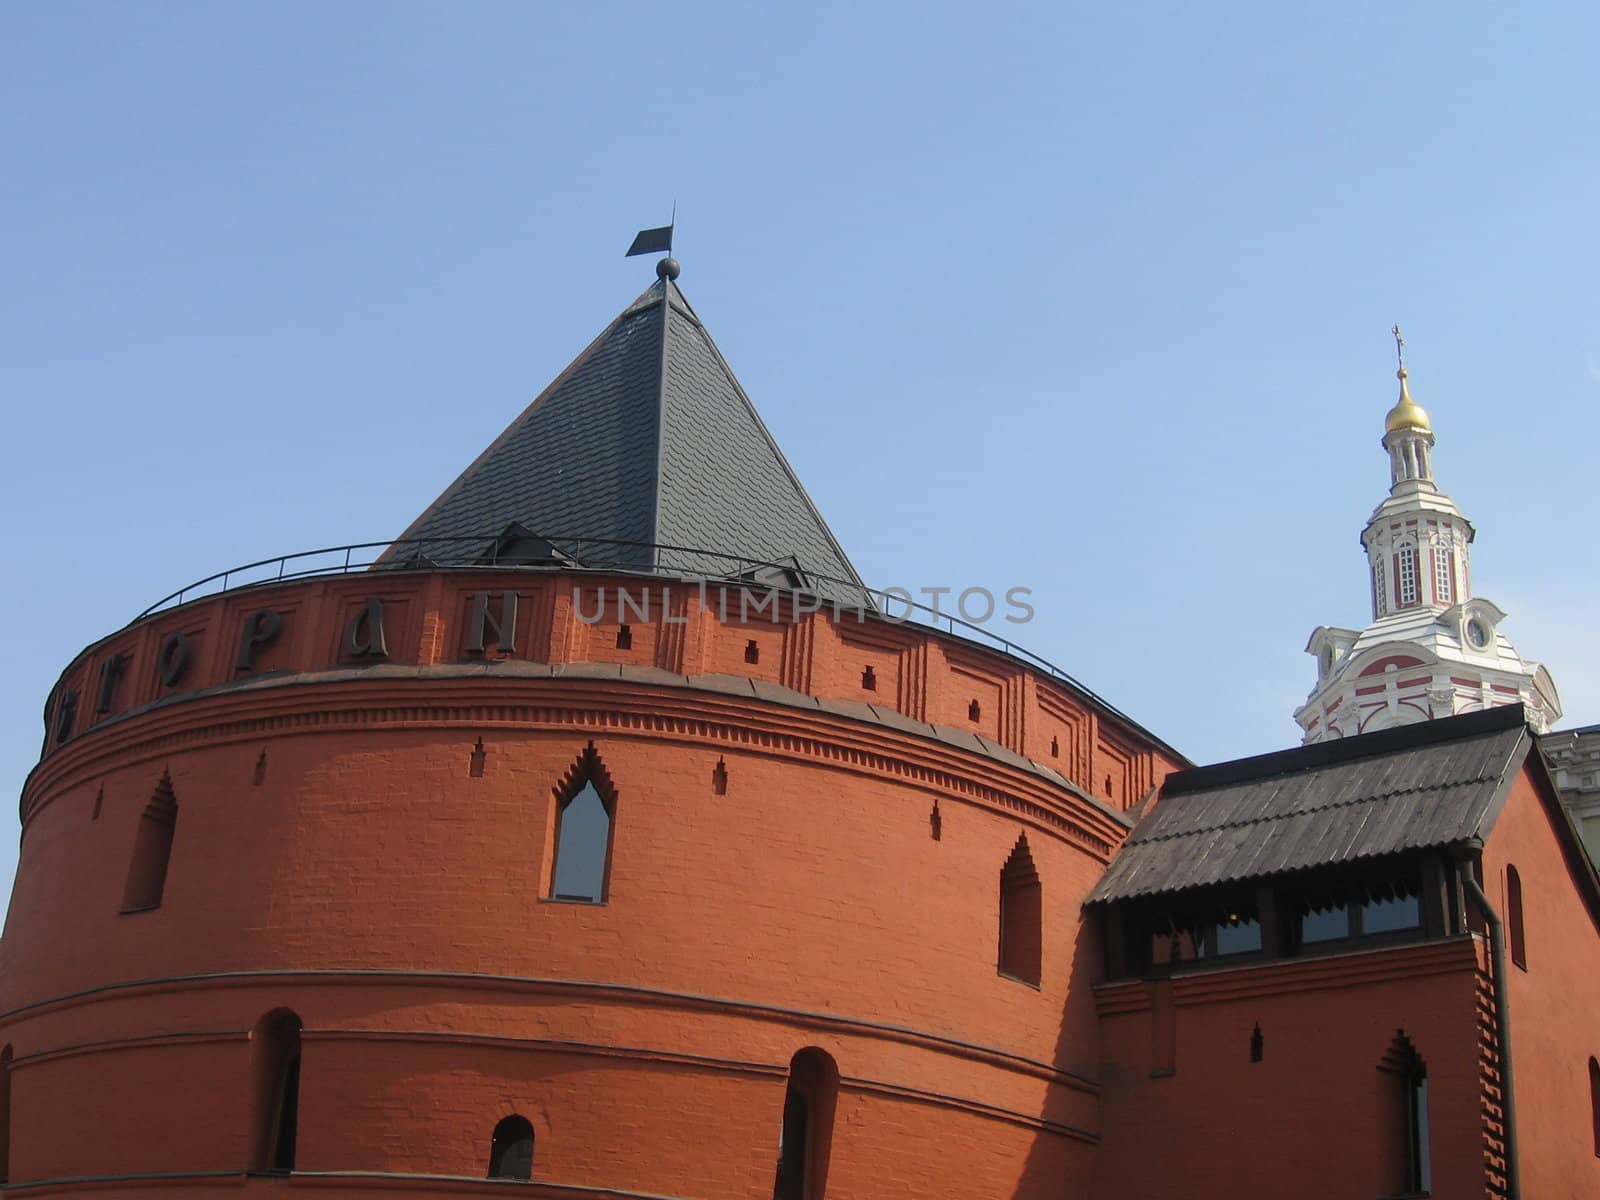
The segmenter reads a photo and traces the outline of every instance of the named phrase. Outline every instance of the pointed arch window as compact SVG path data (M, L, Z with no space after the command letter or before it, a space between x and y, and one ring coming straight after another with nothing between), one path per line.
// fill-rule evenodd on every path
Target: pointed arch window
M549 897L556 900L602 904L607 899L616 798L616 792L592 741L555 789L556 804L553 859Z
M535 1141L534 1129L528 1119L519 1114L513 1114L502 1119L493 1130L489 1163L488 1178L528 1181L532 1179Z
M833 1058L817 1047L808 1047L796 1053L791 1061L781 1121L773 1200L824 1200L839 1075Z
M1039 985L1041 976L1042 910L1041 886L1025 836L1021 834L1000 874L1000 916L998 969L1001 974L1035 986Z
M1527 967L1523 897L1519 874L1514 866L1507 864L1506 928L1511 957L1514 964L1525 971Z
M1404 1195L1429 1192L1431 1186L1431 1161L1429 1141L1428 1084L1425 1064L1404 1032L1398 1030L1379 1066L1385 1102L1380 1125L1380 1161L1384 1194Z
M158 908L162 901L175 833L178 807L170 776L164 773L139 821L123 899L122 912L135 912Z
M295 1168L301 1064L301 1020L293 1011L281 1009L264 1015L252 1032L255 1097L255 1135L251 1166L257 1171L288 1172Z

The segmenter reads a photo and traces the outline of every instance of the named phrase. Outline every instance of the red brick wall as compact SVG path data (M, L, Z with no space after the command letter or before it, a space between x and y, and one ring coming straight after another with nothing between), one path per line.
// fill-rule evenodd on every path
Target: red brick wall
M1434 1197L1484 1196L1473 996L1477 960L1473 940L1463 937L1448 942L1304 959L1174 977L1167 985L1171 1002L1150 1006L1150 985L1140 981L1100 988L1103 1040L1102 1147L1096 1159L1095 1196L1106 1198L1181 1195L1187 1200L1230 1200L1242 1196L1380 1197L1391 1193L1380 1182L1379 1157L1388 1135L1378 1066L1399 1029L1412 1041L1428 1070ZM1162 1041L1171 1053L1172 1074L1152 1077ZM1262 1061L1250 1062L1250 1035L1258 1023L1264 1036Z
M971 1162L1000 1161L1014 1169L1041 1135L1085 1167L1089 1145L1039 1128L1044 1112L1064 1109L1078 1129L1093 1128L1093 1097L1041 1067L1054 1057L1063 1011L1083 1037L1066 1064L1093 1067L1087 991L1067 991L1075 964L1071 931L1098 862L1047 828L1027 825L1048 908L1043 986L1038 991L997 976L998 874L1022 824L1012 814L941 795L941 840L929 828L932 792L894 779L874 779L816 762L600 732L593 737L618 791L610 902L602 908L542 902L550 789L595 731L490 731L483 776L468 777L470 731L310 732L194 747L98 774L102 815L85 786L35 809L14 893L7 941L3 1032L18 1054L15 1082L14 1178L237 1166L243 1161L249 1096L243 1036L262 1014L281 1005L306 1022L300 1165L308 1169L476 1173L480 1144L504 1111L525 1111L541 1131L541 1175L569 1182L673 1192L696 1180L694 1195L748 1196L770 1169L787 1059L816 1042L835 1055L850 1099L839 1125L836 1194L850 1195L852 1174L902 1163L908 1179ZM121 881L147 791L168 770L180 805L174 851L161 909L120 915ZM199 976L252 971L328 971L265 988L247 978L205 983ZM439 972L501 975L530 981L484 994ZM970 1176L970 1195L1011 1196L1004 1172ZM21 1005L89 991L61 1012L14 1012ZM896 1144L911 1105L925 1137L919 1148ZM719 754L729 766L726 796L712 794L710 768ZM158 992L101 989L135 980L179 979ZM414 977L353 983L352 970L415 972ZM855 1179L855 1194L915 1195ZM262 745L269 756L262 786L253 770ZM398 1041L365 1040L374 1030L406 1035ZM148 1049L125 1046L130 1039L163 1039Z
M1001 654L912 625L830 611L811 612L787 600L741 614L740 591L618 577L547 575L485 570L466 572L392 572L325 577L203 599L139 623L87 649L67 668L53 696L78 691L77 734L160 698L179 697L216 686L296 672L471 661L624 663L690 674L726 674L775 683L810 695L867 703L981 736L1050 766L1087 792L1120 808L1129 807L1179 763L1177 757L1062 682ZM466 651L472 594L486 590L495 616L506 589L519 593L513 653L492 645L480 657ZM343 651L343 633L369 596L383 599L388 658L355 660ZM253 614L265 608L281 614L281 632L254 651L251 669L237 667L242 635ZM190 669L175 687L161 684L156 665L165 638L178 631L190 639ZM95 713L101 663L119 652L127 661L109 713ZM628 623L633 646L616 647L617 626ZM862 672L873 665L877 688L863 687ZM756 663L746 659L750 642L756 642ZM575 582L582 590L578 605L572 604Z
M1564 856L1555 832L1551 813L1530 773L1525 772L1516 784L1484 850L1484 888L1504 920L1507 916L1506 867L1515 864L1522 884L1528 969L1507 965L1515 1087L1524 1196L1600 1196L1600 1159L1595 1156L1588 1070L1589 1056L1600 1055L1600 946L1595 920L1582 901L1573 864Z
M56 748L29 780L22 852L0 957L0 1043L14 1047L12 1179L243 1168L251 1145L249 1032L267 1011L289 1007L304 1021L300 1168L481 1176L495 1121L521 1111L538 1131L536 1177L571 1184L732 1199L770 1190L788 1061L809 1044L833 1056L841 1076L829 1196L914 1197L957 1186L964 1197L1086 1196L1096 1129L1097 1028L1090 987L1100 955L1079 908L1124 828L1070 790L978 746L752 695L605 676L600 668L418 673L460 659L470 595L483 575L385 577L390 658L377 666L340 661L338 635L370 590L366 580L322 580L210 601L97 646L69 672L89 714L97 661L113 649L131 655L111 721ZM529 588L519 604L515 653L486 659L665 666L672 672L720 671L860 700L863 656L881 655L874 705L919 713L965 705L975 663L995 680L988 735L1032 748L1038 690L1049 688L1054 712L1083 702L1001 658L963 649L958 672L928 632L892 626L836 627L828 617L740 627L690 605L686 624L632 624L632 651L615 647L616 622L582 625L556 586ZM590 906L546 902L556 784L592 740L617 791L609 903ZM1041 880L1043 963L1038 989L997 975L1000 869L1023 831ZM162 905L152 913L119 913L137 822L164 773L179 811ZM189 689L265 674L258 682L129 711L158 697L154 655L168 626L195 633ZM265 606L284 612L284 630L247 673L236 669L238 631ZM743 662L749 637L762 639L759 665ZM1145 777L1169 765L1145 747Z

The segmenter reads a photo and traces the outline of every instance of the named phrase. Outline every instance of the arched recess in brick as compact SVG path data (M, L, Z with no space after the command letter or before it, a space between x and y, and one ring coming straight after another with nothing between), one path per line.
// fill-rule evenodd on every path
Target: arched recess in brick
M534 1158L535 1137L531 1122L519 1113L502 1118L493 1131L489 1161L488 1178L531 1181Z
M1042 898L1040 881L1024 833L1018 839L1008 859L1000 871L999 888L1000 906L998 969L1001 974L1037 986L1041 980L1042 936Z
M1507 935L1512 962L1518 967L1526 971L1527 965L1523 897L1520 875L1514 865L1508 865L1506 875L1507 892L1506 907Z
M1379 1063L1382 1103L1378 1133L1379 1139L1380 1184L1385 1195L1426 1194L1431 1186L1431 1173L1427 1074L1425 1064L1403 1030L1399 1030Z
M292 1010L278 1009L265 1014L251 1032L252 1060L252 1109L254 1113L251 1168L256 1171L285 1172L294 1170L298 1127L298 1106L301 1072L301 1019Z
M780 1129L779 1149L773 1200L824 1200L839 1079L837 1067L831 1055L816 1047L803 1048L791 1060Z
M170 775L165 772L139 819L122 908L125 913L158 908L162 902L175 833L178 807Z
M593 742L589 743L554 789L555 814L554 851L547 895L552 899L575 902L604 903L609 893L610 866L616 813L617 792Z
M1588 1061L1588 1070L1590 1090L1592 1131L1594 1154L1600 1158L1600 1062L1592 1055ZM9 1054L9 1047L5 1053Z

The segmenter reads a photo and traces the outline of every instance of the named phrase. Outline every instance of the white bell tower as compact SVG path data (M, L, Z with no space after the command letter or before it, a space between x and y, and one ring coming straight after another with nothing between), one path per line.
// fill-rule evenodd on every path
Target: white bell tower
M1399 360L1400 397L1387 414L1382 442L1390 462L1390 493L1374 511L1360 536L1368 558L1372 622L1362 631L1322 626L1314 631L1306 648L1318 660L1318 680L1307 700L1294 714L1307 744L1437 717L1519 702L1526 706L1530 722L1541 733L1557 721L1562 713L1554 682L1541 665L1521 659L1500 629L1505 614L1492 603L1471 596L1470 553L1475 530L1434 480L1432 454L1436 440L1428 413L1411 398L1403 355L1404 341L1397 324L1393 329Z

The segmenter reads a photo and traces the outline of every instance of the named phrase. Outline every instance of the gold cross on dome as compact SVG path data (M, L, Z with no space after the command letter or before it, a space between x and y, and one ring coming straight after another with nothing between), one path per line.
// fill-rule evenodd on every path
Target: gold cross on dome
M1399 369L1404 370L1403 348L1404 346L1404 339L1400 327L1397 322L1392 328L1392 332L1396 343Z

